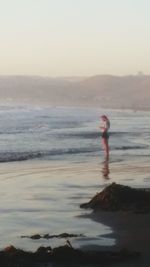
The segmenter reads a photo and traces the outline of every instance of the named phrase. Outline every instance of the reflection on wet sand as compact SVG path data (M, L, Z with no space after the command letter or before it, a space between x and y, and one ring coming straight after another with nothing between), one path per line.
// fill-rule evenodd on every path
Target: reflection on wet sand
M110 171L109 168L109 160L105 158L105 159L102 164L102 174L104 179L110 179L109 176Z

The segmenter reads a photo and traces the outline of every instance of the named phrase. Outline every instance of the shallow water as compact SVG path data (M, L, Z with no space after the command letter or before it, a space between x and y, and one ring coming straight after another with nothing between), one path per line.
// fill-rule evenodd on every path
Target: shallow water
M44 108L7 108L1 107L0 114L1 131L0 134L0 148L1 146L0 159L1 163L0 170L0 215L0 233L1 239L0 247L2 248L10 244L20 247L34 250L41 245L45 245L58 246L65 243L65 239L60 239L56 238L48 240L40 239L41 240L22 239L21 235L46 234L59 234L65 232L76 234L84 234L86 237L69 238L74 247L78 247L88 245L107 245L111 246L115 243L115 239L110 237L111 229L106 225L97 223L85 217L90 211L80 209L80 204L86 202L104 187L112 182L116 182L135 187L150 187L150 169L149 162L150 148L149 143L150 121L149 113L144 112L120 111L105 111L111 120L110 146L111 150L109 162L104 161L103 152L101 149L99 129L99 117L104 111L95 109L59 108L52 108L48 109Z
M31 163L25 163L21 164L11 163L7 163L7 171L4 163L1 167L0 178L1 185L0 190L1 199L0 204L0 223L1 247L11 243L19 247L34 249L41 245L49 245L56 246L65 243L65 240L56 238L49 240L40 239L35 241L27 239L21 239L20 236L25 235L32 235L37 233L42 234L59 234L65 232L69 233L84 234L86 237L70 239L75 248L85 244L99 244L99 240L102 245L113 244L114 240L99 237L101 233L108 233L112 231L106 226L96 223L88 219L84 219L80 218L81 215L90 212L79 209L79 205L82 203L87 201L96 191L101 189L102 186L99 182L99 177L93 175L93 171L89 169L87 165L77 164L67 166L67 163L62 164L45 162L41 163L37 162Z

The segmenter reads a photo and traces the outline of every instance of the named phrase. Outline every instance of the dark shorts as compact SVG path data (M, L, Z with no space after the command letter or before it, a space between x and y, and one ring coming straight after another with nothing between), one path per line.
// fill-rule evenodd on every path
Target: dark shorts
M109 139L109 135L108 132L103 132L101 136L102 138Z

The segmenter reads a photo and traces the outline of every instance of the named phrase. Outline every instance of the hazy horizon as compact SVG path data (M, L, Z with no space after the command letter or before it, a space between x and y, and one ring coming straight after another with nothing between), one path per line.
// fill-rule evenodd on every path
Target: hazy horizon
M138 74L139 75L120 76L104 75L100 75L88 77L62 77L56 78L36 76L0 76L0 99L2 104L8 104L13 105L17 104L21 105L28 104L36 105L69 106L87 106L94 107L117 108L125 109L130 108L136 110L149 110L150 89L150 75L146 75Z
M47 77L91 76L108 74L118 76L131 75L141 71L144 73L150 73L150 62L148 58L150 42L150 20L149 16L150 4L149 0L125 0L127 1L119 0L52 0L38 1L30 0L23 1L17 0L12 1L8 0L1 0L0 5L1 40L0 59L1 57L0 71L0 75L49 76Z
M116 74L106 73L97 73L89 75L61 75L63 76L56 75L58 76L47 75L33 74L35 75L29 74L1 74L0 72L0 77L39 77L43 78L58 79L77 78L82 79L83 77L83 79L95 77L100 76L105 76L120 77L141 76L150 76L150 73L143 73L142 71L140 72L134 73L122 74L114 75Z

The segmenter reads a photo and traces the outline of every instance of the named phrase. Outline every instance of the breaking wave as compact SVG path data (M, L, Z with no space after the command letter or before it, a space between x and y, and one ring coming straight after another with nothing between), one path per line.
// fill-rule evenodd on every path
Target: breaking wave
M7 162L20 161L24 161L34 159L38 159L38 158L42 159L42 158L60 156L67 155L84 154L98 152L102 149L99 147L84 147L82 148L76 148L62 149L58 149L43 151L38 151L20 152L1 152L0 155L0 162ZM120 147L111 147L111 150L134 150L143 149L146 147L144 146L122 146Z

